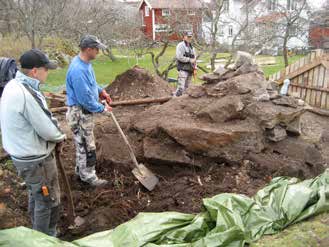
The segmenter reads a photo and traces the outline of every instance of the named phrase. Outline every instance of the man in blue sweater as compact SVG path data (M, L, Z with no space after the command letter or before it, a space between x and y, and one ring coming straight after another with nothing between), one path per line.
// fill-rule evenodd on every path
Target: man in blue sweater
M98 86L95 76L91 61L95 59L100 49L104 49L107 47L99 41L94 35L85 35L80 42L80 53L72 61L69 67L66 78L66 86L68 111L66 117L73 134L76 148L76 164L75 171L77 175L79 175L81 180L93 186L103 186L107 184L106 180L97 177L95 169L97 159L96 158L96 150L94 134L93 135L94 123L93 119L95 113L101 113L113 110L106 104L105 106L98 101L102 100L106 100L107 104L111 103L111 99L104 89Z
M66 136L60 129L56 120L49 111L44 97L39 88L40 83L44 83L48 75L48 69L54 69L56 66L50 62L44 53L37 49L33 49L24 53L20 59L21 69L17 73L14 79L9 82L4 89L1 99L1 112L0 116L2 133L2 141L4 149L9 153L19 174L25 181L29 194L29 211L34 229L52 236L56 236L56 227L59 217L60 191L56 161L54 153L55 146L64 141Z

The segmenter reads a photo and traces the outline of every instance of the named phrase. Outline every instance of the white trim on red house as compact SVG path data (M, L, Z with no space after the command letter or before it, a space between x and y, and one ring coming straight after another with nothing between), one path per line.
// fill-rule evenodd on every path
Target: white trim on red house
M153 40L155 40L155 12L153 8L152 11L152 24L153 36Z
M145 2L147 6L151 9L152 9L152 7L148 1L146 0L142 0L138 7L139 10L144 2Z

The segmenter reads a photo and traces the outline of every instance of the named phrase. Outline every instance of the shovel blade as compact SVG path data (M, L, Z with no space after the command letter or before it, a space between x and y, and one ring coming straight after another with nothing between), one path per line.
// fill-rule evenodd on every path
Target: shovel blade
M150 191L152 191L159 181L159 179L146 167L142 164L139 164L138 167L134 168L132 171L133 175L137 178L142 185Z

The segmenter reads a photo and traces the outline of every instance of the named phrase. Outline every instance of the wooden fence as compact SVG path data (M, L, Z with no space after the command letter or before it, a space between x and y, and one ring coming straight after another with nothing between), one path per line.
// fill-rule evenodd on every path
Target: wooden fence
M275 81L281 85L284 79L290 79L290 84L288 92L291 96L292 95L299 97L312 106L320 108L329 110L329 53L322 50L315 50L306 56L295 62L284 69L270 76L269 79Z

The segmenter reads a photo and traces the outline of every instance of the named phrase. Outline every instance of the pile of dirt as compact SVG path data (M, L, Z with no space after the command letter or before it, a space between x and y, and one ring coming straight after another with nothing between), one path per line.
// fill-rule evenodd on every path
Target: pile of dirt
M167 82L157 75L153 75L145 69L136 66L117 76L113 82L105 89L111 96L115 100L126 100L148 98L158 98L163 97L170 96L173 90Z
M162 105L153 106L134 117L129 127L130 132L138 138L136 150L140 151L141 157L146 163L161 164L166 164L201 167L205 164L224 162L231 165L238 165L244 162L249 162L255 167L261 167L259 172L264 176L296 176L302 178L312 177L323 171L327 163L318 141L307 141L307 134L302 130L301 117L309 107L302 101L289 96L280 96L271 83L267 82L263 74L246 54L241 53L238 57L234 68L228 70L223 76L219 76L218 81L208 81L203 85L190 88L184 96L173 99ZM285 161L272 165L274 160ZM230 78L225 77L231 72Z

